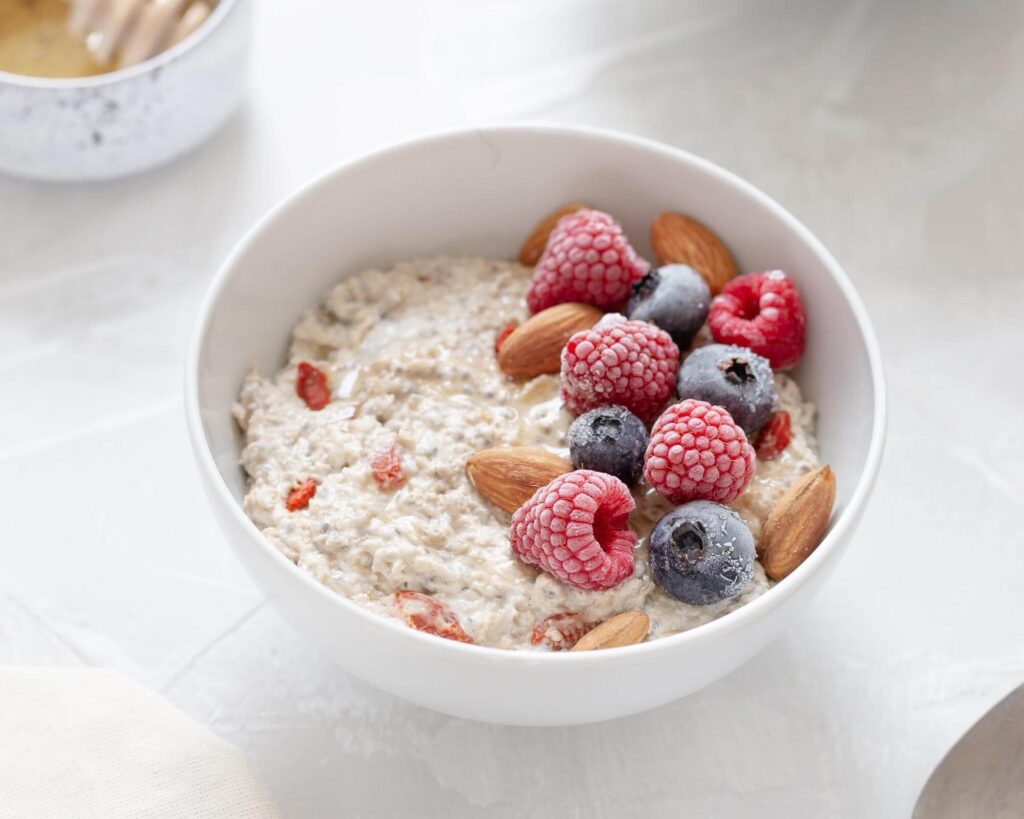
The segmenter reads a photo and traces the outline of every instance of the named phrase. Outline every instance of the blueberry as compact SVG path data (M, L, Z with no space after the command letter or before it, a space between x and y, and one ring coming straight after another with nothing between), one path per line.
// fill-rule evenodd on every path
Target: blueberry
M651 532L649 543L650 564L656 583L671 596L685 603L696 606L707 606L735 596L745 588L752 576L755 557L755 546L751 532L737 513L728 507L703 499L678 507L661 518Z
M677 388L680 399L694 398L724 407L749 437L755 435L771 414L777 398L772 371L768 360L744 347L716 344L697 348L687 356L679 372Z
M575 469L587 469L601 472L615 476L628 486L635 484L641 475L643 467L643 458L648 442L647 431L638 417L621 406L612 405L598 408L584 413L573 422L568 433L568 441L572 463Z
M690 266L679 264L670 264L652 271L633 286L633 292L627 307L628 318L651 322L667 332L681 350L687 349L707 318L711 297L708 286L702 276Z

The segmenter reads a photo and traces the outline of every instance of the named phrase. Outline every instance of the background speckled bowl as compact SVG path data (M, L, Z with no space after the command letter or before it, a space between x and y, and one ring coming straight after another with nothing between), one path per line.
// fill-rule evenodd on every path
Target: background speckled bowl
M70 181L111 178L137 172L161 164L199 145L223 124L242 98L248 60L251 9L248 0L220 0L212 15L198 31L174 47L135 67L86 78L49 79L24 76L0 71L0 171L29 178Z

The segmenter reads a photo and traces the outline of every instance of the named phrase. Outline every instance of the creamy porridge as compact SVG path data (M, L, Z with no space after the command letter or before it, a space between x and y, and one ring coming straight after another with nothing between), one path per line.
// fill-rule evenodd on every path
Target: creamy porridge
M241 460L250 482L244 510L283 554L329 587L379 615L393 616L392 597L399 588L426 592L449 606L477 644L512 649L533 648L529 638L536 624L551 614L577 610L586 620L601 621L621 611L642 610L650 616L650 639L665 636L708 622L762 594L771 584L759 563L746 590L732 599L707 607L689 606L666 594L653 582L647 560L646 535L671 505L651 489L639 488L630 527L640 536L633 576L607 591L581 591L523 563L511 552L508 534L510 516L480 496L466 476L466 459L485 447L540 445L564 455L571 418L560 405L558 375L542 375L522 384L509 381L497 370L494 337L513 319L526 319L524 300L531 270L515 263L474 258L441 258L400 264L390 271L370 270L344 279L297 323L287 366L270 379L252 371L246 379L234 412L246 438ZM771 508L795 478L817 465L813 406L803 401L797 384L784 374L775 374L779 404L792 418L792 441L778 459L759 462L752 483L733 504L757 538ZM312 412L296 394L296 370L306 360L327 372L332 400L321 410ZM385 492L374 477L370 459L394 447L407 478L400 487ZM307 507L289 511L284 502L292 488L311 478L319 484Z

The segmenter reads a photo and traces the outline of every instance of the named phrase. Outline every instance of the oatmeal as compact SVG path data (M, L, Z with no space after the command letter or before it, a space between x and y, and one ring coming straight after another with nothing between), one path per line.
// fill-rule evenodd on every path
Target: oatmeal
M759 563L743 593L706 608L690 606L666 594L653 580L647 557L647 535L672 504L641 483L629 525L639 536L632 576L607 591L577 589L521 561L509 547L510 517L476 492L465 471L468 457L489 447L538 446L566 456L566 434L573 418L562 408L558 375L541 375L523 383L508 381L497 368L493 340L513 320L523 320L531 269L511 262L468 258L440 258L399 264L392 271L370 270L344 279L298 322L293 334L288 365L271 379L252 371L246 378L234 413L246 439L240 460L250 479L244 510L283 554L327 586L379 615L391 617L396 590L422 591L451 608L466 633L478 644L511 649L532 648L531 633L547 617L570 611L593 623L630 609L648 613L651 639L686 630L715 619L764 593L770 584ZM774 375L779 407L791 414L792 440L778 459L759 462L750 486L732 504L756 538L773 505L796 478L817 465L813 411L789 376ZM295 380L299 362L311 362L328 376L332 399L319 411L310 410L297 393ZM312 479L317 485L307 504L290 511L284 502L292 490ZM388 457L394 483L384 487L373 465Z

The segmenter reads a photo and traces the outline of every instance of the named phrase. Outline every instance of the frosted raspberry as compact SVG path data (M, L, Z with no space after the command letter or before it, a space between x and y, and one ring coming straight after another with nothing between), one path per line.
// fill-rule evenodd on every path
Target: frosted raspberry
M769 460L778 457L790 444L792 438L790 414L783 409L772 414L758 435L755 446L756 453L758 460Z
M698 500L710 500L726 504L736 499L748 485L755 471L756 456L743 431L724 408L694 399L687 399L668 408L654 424L645 457L644 475L649 485L675 504Z
M596 624L585 620L580 613L573 611L554 613L536 624L531 635L531 644L536 645L543 645L553 651L561 651L571 649L579 639L591 630Z
M642 278L649 270L649 263L637 255L618 225L610 215L596 210L583 209L560 219L551 233L544 251L536 265L526 298L530 310L534 313L563 302L581 302L595 305L603 309L616 309L622 307L630 296L632 284Z
M624 406L646 423L650 421L664 405L674 391L679 360L678 348L667 333L654 325L644 321L628 320L617 314L606 315L594 328L574 334L563 349L561 359L561 394L567 410L575 415L603 406L612 405Z
M569 585L586 590L602 590L614 587L633 573L633 552L638 536L627 527L629 515L636 505L628 489L619 479L602 473L586 470L578 470L558 477L537 491L513 516L510 531L511 549L526 562L537 566Z
M708 324L714 339L720 343L747 347L769 360L773 369L780 370L795 366L803 354L805 343L806 316L799 293L790 279L780 270L747 274L736 278L726 284L719 295L712 300L708 316Z

